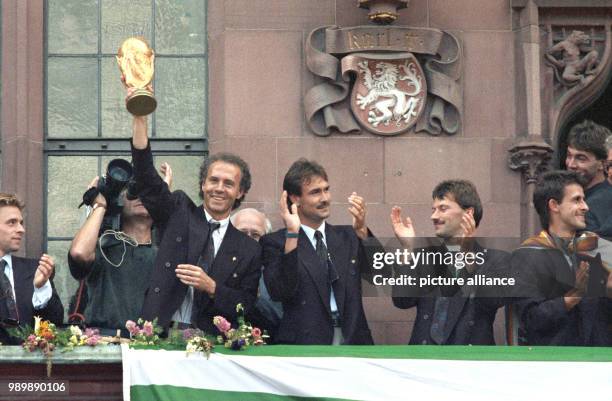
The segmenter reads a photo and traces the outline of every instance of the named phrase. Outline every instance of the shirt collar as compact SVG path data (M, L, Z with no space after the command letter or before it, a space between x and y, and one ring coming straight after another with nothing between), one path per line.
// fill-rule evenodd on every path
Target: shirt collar
M4 255L1 259L6 261L8 266L9 266L9 269L12 269L12 256L9 252L9 254Z
M324 220L323 223L316 229L314 229L310 227L303 224L301 226L307 236L311 242L315 242L315 231L321 231L323 240L326 244L325 224Z
M220 224L220 229L223 229L227 227L229 223L230 219L230 215L228 215L225 219L221 220L217 220L212 217L206 210L205 207L204 210L207 223L208 222L212 221L217 222Z

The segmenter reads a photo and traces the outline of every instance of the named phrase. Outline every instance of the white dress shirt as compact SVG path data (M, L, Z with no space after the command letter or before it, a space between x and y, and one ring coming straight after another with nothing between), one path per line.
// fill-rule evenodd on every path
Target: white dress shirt
M45 308L52 296L52 288L49 280L40 288L36 288L32 282L32 285L34 289L32 299L32 304L34 309L36 310ZM12 256L8 254L2 257L1 259L7 261L4 269L4 273L8 278L10 282L12 289L14 295L16 299L14 280L12 264ZM15 299L15 300L17 304L17 300Z
M176 322L180 322L188 324L191 323L191 318L193 306L194 294L194 288L190 285L182 303L178 310L173 315L172 320ZM222 220L218 221L212 218L212 216L205 210L204 210L207 222L216 222L220 224L220 226L217 230L213 231L212 236L214 248L214 255L216 256L227 230L230 220L230 216Z
M308 226L302 224L301 227L304 231L316 252L316 243L315 232L320 231L322 235L322 240L326 247L327 248L326 236L325 231L325 220L316 230ZM338 311L337 305L334 292L333 287L329 286L331 287L330 298L330 307L332 314Z

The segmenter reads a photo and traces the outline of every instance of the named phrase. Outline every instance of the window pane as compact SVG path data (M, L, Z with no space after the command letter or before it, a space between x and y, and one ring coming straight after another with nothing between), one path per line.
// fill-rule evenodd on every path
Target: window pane
M98 50L98 1L94 0L49 0L48 5L48 19L52 22L48 26L48 49L49 53L68 53L75 54L84 53L95 54Z
M82 196L91 180L97 175L98 167L97 156L59 156L48 158L48 187L47 205L48 237L73 237L79 228L81 223L83 209L76 209L82 200Z
M97 125L98 71L96 59L66 58L48 58L48 97L47 112L49 137L97 137Z
M199 169L200 165L203 160L203 156L174 156L160 155L155 157L155 165L159 168L163 162L168 162L172 168L173 174L173 179L172 190L182 190L190 196L193 201L197 204L202 201L199 198Z
M102 89L101 109L102 137L115 137L131 138L132 134L132 117L126 109L125 102L126 91L120 80L120 72L115 58L106 57L102 59L102 77L101 81ZM150 136L151 130L151 118L149 118L148 132Z
M156 0L156 17L155 28L156 40L155 49L158 54L201 54L205 52L206 25L205 6L205 2L201 0Z
M103 0L101 20L102 28L102 53L116 54L123 41L129 37L136 36L143 36L151 45L152 7L151 0Z
M205 130L205 111L206 103L205 94L206 60L202 58L156 58L156 97L158 102L156 126L156 137L203 137Z
M67 255L70 248L71 241L49 241L47 247L48 248L47 253L53 257L55 261L55 276L53 280L57 291L64 307L64 321L66 321L69 313L72 313L69 309L69 304L71 296L75 294L78 287L78 281L73 278L70 273L67 260Z

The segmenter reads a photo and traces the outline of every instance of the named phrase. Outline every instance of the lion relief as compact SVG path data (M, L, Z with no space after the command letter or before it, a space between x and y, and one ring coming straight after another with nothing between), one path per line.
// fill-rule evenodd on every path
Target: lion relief
M398 126L404 123L409 123L412 118L418 116L418 110L420 99L416 96L422 91L422 76L419 76L416 65L408 60L403 64L396 65L388 62L378 62L375 67L374 75L370 70L367 61L363 60L357 64L359 71L363 76L363 82L368 91L365 95L357 94L356 103L362 111L369 107L368 121L373 127L377 127L381 124L387 126L393 122ZM405 91L398 88L398 81L407 81L409 91Z

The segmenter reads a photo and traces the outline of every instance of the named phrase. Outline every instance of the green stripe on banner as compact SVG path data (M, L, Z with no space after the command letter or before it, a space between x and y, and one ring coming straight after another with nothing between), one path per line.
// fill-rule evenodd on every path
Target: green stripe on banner
M135 385L130 387L130 393L131 401L154 401L158 400L169 401L183 401L187 400L192 401L200 400L211 401L287 401L291 400L308 401L355 401L337 398L311 397L288 396L265 393L220 391L216 390L200 389L167 385Z
M429 359L452 360L497 361L555 361L578 362L612 362L612 347L558 347L498 346L423 346L419 345L409 346L404 345L398 346L300 346L275 345L253 346L243 351L232 351L218 345L214 349L215 353L248 356L305 357L344 357L394 359ZM161 349L158 347L134 347L140 349ZM185 348L169 347L161 347L167 349L182 350Z

